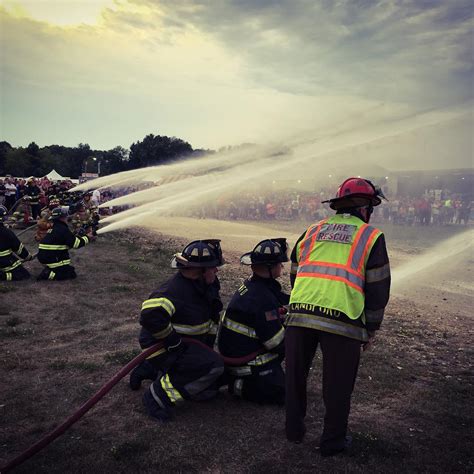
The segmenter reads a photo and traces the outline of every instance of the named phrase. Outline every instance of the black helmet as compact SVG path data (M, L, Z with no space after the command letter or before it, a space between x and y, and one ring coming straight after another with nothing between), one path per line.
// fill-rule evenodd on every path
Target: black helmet
M187 268L210 267L216 267L221 266L225 263L223 259L222 252L220 245L220 240L214 239L205 239L191 242L184 248L182 252L174 255L171 264L171 268Z
M67 217L69 214L69 207L67 206L63 206L61 207L57 207L52 210L50 215L49 220L56 220L62 217Z
M247 265L258 264L264 264L271 265L288 261L287 252L287 245L286 238L273 238L271 239L267 239L259 242L253 250L241 256L240 260L241 264Z
M5 218L8 212L7 208L5 206L1 205L0 206L0 223Z

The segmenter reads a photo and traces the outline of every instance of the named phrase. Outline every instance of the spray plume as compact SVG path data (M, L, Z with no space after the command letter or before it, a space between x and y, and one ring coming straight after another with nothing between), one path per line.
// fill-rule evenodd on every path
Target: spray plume
M387 116L387 111L382 106L378 114L372 110L361 114L360 120L352 120L314 131L309 131L277 144L262 146L252 145L188 160L120 173L81 184L76 190L130 185L146 181L153 183L151 188L126 195L103 204L102 207L132 205L136 207L105 218L103 222L111 225L101 229L101 233L134 225L147 225L154 215L183 215L193 206L206 204L222 194L237 195L247 188L256 187L278 180L277 192L283 191L284 182L296 182L296 176L311 178L312 189L319 185L328 185L332 175L385 175L390 167L395 140L401 141L435 127L441 127L450 121L463 119L467 113L464 108L415 114L405 111L392 118ZM180 179L175 182L168 182L174 179Z
M412 286L417 286L422 282L428 282L433 283L438 279L441 281L447 279L449 272L460 266L465 266L472 262L474 251L473 245L474 241L474 229L469 229L438 244L427 251L394 269L392 273L392 293L399 293Z

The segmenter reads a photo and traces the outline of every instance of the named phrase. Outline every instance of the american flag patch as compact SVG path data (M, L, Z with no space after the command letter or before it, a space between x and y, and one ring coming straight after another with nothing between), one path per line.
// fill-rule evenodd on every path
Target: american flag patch
M267 321L279 320L279 313L278 309L273 309L273 310L265 312L265 317Z

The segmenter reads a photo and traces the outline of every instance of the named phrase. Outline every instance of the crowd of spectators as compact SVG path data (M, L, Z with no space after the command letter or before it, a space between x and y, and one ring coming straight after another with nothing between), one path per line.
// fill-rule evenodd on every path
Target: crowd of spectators
M191 216L199 218L211 218L223 220L243 220L247 221L274 220L287 220L316 221L332 215L328 205L321 202L334 196L332 187L320 188L317 192L305 192L293 190L281 190L277 192L270 189L265 189L243 192L239 194L223 194L214 199L192 207ZM428 225L467 224L472 218L472 196L469 197L454 193L447 189L430 189L417 196L398 195L390 197L389 201L374 209L373 222L384 223L390 222L396 225ZM0 180L0 204L4 204L9 209L23 197L27 197L31 194L38 193L40 208L48 205L48 200L53 196L61 199L61 204L65 204L68 196L67 191L75 185L69 180L51 182L46 177L37 179L33 178L26 179L8 177ZM93 191L92 200L95 206L113 199L145 189L153 185L151 182L137 185L109 188ZM120 212L131 206L101 208L101 214L108 214Z
M8 176L3 179L0 178L0 204L4 205L9 211L21 199L26 197L38 200L41 207L47 206L49 197L62 195L75 185L69 180L65 180L54 182L45 177L41 178L36 178L32 177L27 179Z
M212 203L195 207L192 213L193 217L232 220L291 220L314 221L323 219L333 214L328 205L320 202L332 198L333 189L322 189L317 193L290 191L263 194L255 193L245 193L235 196L221 196ZM430 225L467 224L471 218L471 199L446 190L427 190L420 196L403 196L399 195L392 197L381 206L374 208L373 222L384 223L392 223L396 225Z

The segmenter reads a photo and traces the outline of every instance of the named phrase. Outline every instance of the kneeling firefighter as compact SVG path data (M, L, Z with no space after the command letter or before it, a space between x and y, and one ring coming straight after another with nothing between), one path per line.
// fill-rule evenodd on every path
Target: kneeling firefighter
M283 263L288 261L286 239L281 238L263 240L250 252L243 255L240 262L244 265L251 265L253 274L235 293L220 323L218 335L218 350L223 356L235 358L260 351L257 357L243 366L226 368L229 378L229 392L238 397L254 402L284 404L285 398L285 377L281 364L284 357L284 344L285 330L280 316L286 311L283 306L289 303L289 296L283 292L277 278L281 275Z
M0 280L13 281L26 279L30 277L30 273L22 266L22 262L32 260L33 258L28 251L20 241L13 231L8 228L2 223L8 212L6 207L0 204Z
M143 396L143 402L148 413L152 417L164 422L173 419L173 407L185 400L205 400L216 396L219 387L218 380L224 372L224 365L219 355L211 350L214 342L219 314L223 307L219 294L220 286L217 276L218 267L224 264L219 240L196 240L187 245L182 252L175 255L170 266L179 270L172 278L164 283L143 302L140 317L141 330L139 340L141 347L145 349L163 341L164 347L153 354L133 371L130 377L130 385L132 389L137 390L145 378L154 380ZM188 344L181 340L182 336L196 339L208 345L210 349L194 344Z
M86 245L95 238L91 233L81 237L76 236L72 233L67 224L70 209L66 206L53 209L49 218L53 223L52 228L48 230L46 234L39 244L38 261L46 266L37 279L40 280L64 280L76 278L76 273L74 268L71 264L69 249L77 249Z

